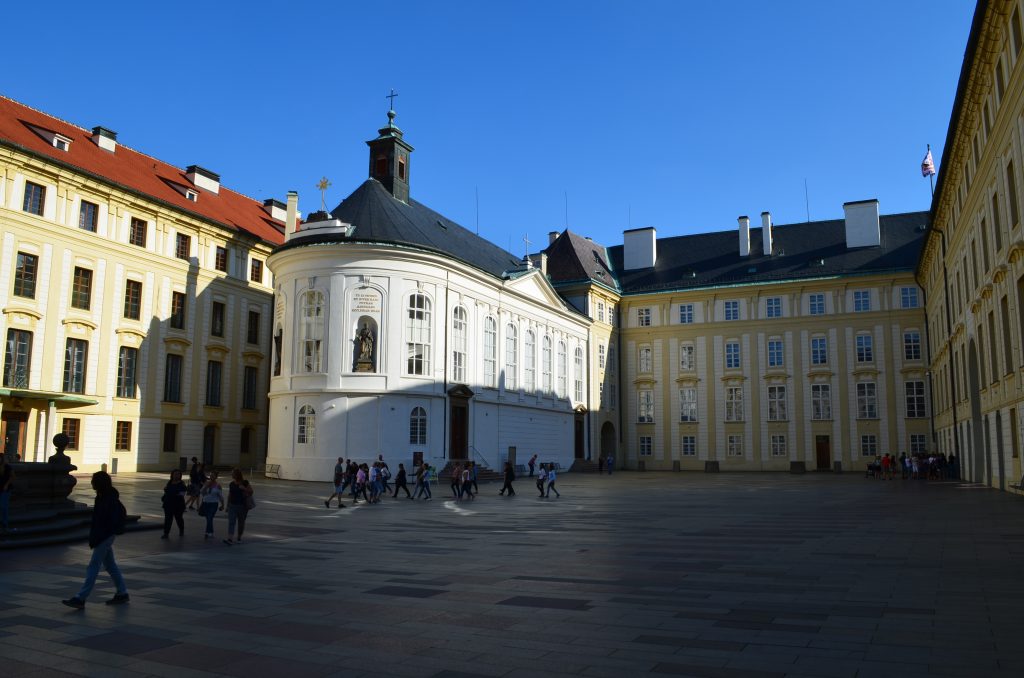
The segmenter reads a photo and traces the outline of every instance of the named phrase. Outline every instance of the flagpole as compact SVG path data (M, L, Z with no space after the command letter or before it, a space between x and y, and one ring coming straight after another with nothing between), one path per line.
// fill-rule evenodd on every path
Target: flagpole
M929 174L931 193L932 198L934 198L934 172ZM930 155L930 144L927 144L927 150Z

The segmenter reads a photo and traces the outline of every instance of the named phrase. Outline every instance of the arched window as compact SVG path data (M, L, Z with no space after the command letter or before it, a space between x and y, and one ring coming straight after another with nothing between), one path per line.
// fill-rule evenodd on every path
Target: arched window
M559 397L567 397L567 350L565 342L559 341L557 348L557 392Z
M410 431L409 442L413 445L426 445L427 441L427 416L424 408L420 407L416 407L411 411L410 418Z
M574 398L576 402L583 402L583 352L581 347L576 347L574 355Z
M505 386L506 390L513 390L517 389L518 360L518 336L516 327L511 323L507 325L505 341Z
M311 444L315 443L316 426L316 416L314 408L308 405L304 405L299 409L297 424L297 438L296 442L299 444Z
M552 389L552 339L548 336L544 336L542 344L542 390L546 393L550 393Z
M457 307L453 310L452 319L452 363L451 368L453 381L460 383L466 383L466 361L467 339L467 311L461 307Z
M303 294L300 308L302 313L300 331L301 335L302 357L301 371L309 373L322 372L322 353L324 322L324 296L322 292L310 290Z
M407 350L407 375L428 375L430 370L431 302L426 295L419 293L410 294L407 312L406 336Z
M536 381L535 377L536 369L536 353L535 336L532 330L528 330L525 335L524 352L524 389L527 391L534 391L536 387Z
M496 388L496 381L497 335L496 321L491 317L486 317L484 325L484 365L483 382L485 387Z

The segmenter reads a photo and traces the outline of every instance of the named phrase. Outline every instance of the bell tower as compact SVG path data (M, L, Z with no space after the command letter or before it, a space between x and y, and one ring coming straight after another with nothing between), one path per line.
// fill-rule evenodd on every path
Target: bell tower
M393 123L396 116L394 109L387 112L388 122L387 126L378 130L378 137L366 142L369 147L369 177L377 180L397 199L405 203L409 202L409 188L410 154L415 149L403 140L403 132Z

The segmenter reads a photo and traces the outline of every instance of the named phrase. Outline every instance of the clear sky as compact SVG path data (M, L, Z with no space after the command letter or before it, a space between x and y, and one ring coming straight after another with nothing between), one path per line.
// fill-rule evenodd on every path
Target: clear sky
M332 182L327 199L331 209L368 176L367 141L386 123L388 89L398 90L396 122L416 149L410 164L411 196L471 229L476 228L478 193L480 234L521 255L525 233L538 246L550 230L571 229L607 245L619 244L626 227L655 226L660 236L736 228L736 216L771 211L776 224L806 221L805 178L812 220L842 217L842 202L878 197L883 214L929 209L929 189L918 168L929 142L938 166L975 4L965 1L870 0L781 2L518 1L514 2L253 2L48 4L45 18L34 3L11 3L4 9L4 47L9 60L0 93L84 127L102 125L119 132L119 142L179 166L198 164L221 174L223 184L260 200L298 189L305 214L320 206L316 182L325 174Z

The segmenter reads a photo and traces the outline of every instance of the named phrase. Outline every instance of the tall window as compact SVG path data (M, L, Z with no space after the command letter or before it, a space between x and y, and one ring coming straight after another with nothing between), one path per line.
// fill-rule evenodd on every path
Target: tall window
M812 402L812 420L832 420L831 395L830 384L812 384L811 388Z
M922 418L926 416L925 411L925 390L923 381L909 381L905 383L906 416L909 418Z
M36 184L32 182L26 181L25 186L23 204L23 211L40 216L44 214L45 196L46 190L44 186Z
M296 442L299 444L314 444L316 435L316 414L314 408L308 405L303 405L299 411L297 421L297 437Z
M221 406L221 389L223 366L221 361L208 361L206 392L206 405L211 406Z
M67 393L84 393L85 387L85 377L88 348L88 343L83 340L68 338L66 344L62 390Z
M651 326L651 312L650 308L642 308L637 310L637 314L638 326L642 327Z
M29 388L29 383L32 343L33 337L32 333L24 330L8 329L5 350L5 356L3 380L3 386L10 388Z
M260 328L261 315L259 311L253 310L248 310L247 335L247 343L252 344L259 344Z
M727 456L736 457L743 456L743 435L727 435Z
M873 362L873 339L871 335L867 334L858 334L855 339L856 345L856 359L858 363L868 363Z
M682 456L696 456L696 436L690 435L684 435L681 439L681 452Z
M171 312L169 322L171 328L176 329L184 329L185 321L185 313L186 295L181 292L172 292L171 303Z
M787 443L786 436L782 434L771 434L771 456L776 457L783 457L787 456Z
M598 364L601 369L605 368L606 364L606 348L604 344L600 344L598 348Z
M97 230L98 216L98 207L96 204L83 200L80 202L79 229L95 232Z
M925 454L927 451L927 439L925 434L910 434L910 452L912 455Z
M726 369L740 369L740 344L737 342L727 342L725 346L725 365Z
M263 276L263 261L256 259L251 259L250 264L250 280L253 282L261 283Z
M600 323L605 321L605 303L602 301L597 301L597 319Z
M224 337L225 312L225 304L217 301L212 301L211 324L211 335L217 337Z
M510 323L506 326L505 347L505 376L504 374L505 387L508 391L517 389L518 363L518 337L517 328Z
M410 416L410 427L409 444L422 446L427 444L427 416L424 408L420 407L416 407L412 409Z
M870 290L854 290L854 312L865 312L871 310L870 297Z
M811 363L814 365L824 365L828 363L827 350L827 341L825 337L812 337L811 342Z
M535 335L531 329L526 332L524 347L524 390L533 392L536 388L536 381L535 377L536 369L536 352Z
M901 287L901 307L905 309L919 308L918 290L916 287Z
M652 436L639 436L639 456L651 456L653 452Z
M1010 229L1016 228L1019 223L1019 212L1015 174L1013 162L1011 160L1006 167L1006 177L1009 205Z
M177 403L181 402L182 355L174 354L167 354L166 358L165 367L164 401L169 402Z
M126 280L123 315L127 319L140 320L141 314L142 282L133 280Z
M191 238L188 234L176 233L175 256L178 258L184 260L188 260L190 256L191 244Z
M430 372L431 366L430 361L432 324L431 313L431 300L423 293L412 293L408 299L406 333L407 360L406 365L407 374L412 375L427 376Z
M697 397L697 389L694 387L686 387L679 390L680 400L680 422L694 422L698 420Z
M777 318L782 317L782 300L778 297L773 297L766 299L766 318Z
M467 311L461 307L455 307L452 314L452 346L451 365L453 381L457 383L466 383L467 332Z
M739 320L739 302L734 300L724 301L724 312L726 321L732 321Z
M651 373L653 369L652 362L652 350L650 346L641 346L639 350L638 368L640 373Z
M303 372L310 373L322 372L322 344L323 340L325 305L323 292L308 289L301 297L302 321L301 328L302 363L301 368Z
M638 390L638 417L637 419L638 423L654 423L654 394L653 390L647 389Z
M552 339L548 336L544 336L542 343L542 389L546 394L552 391Z
M147 240L147 222L143 220L135 218L131 218L130 222L129 237L129 244L145 248ZM187 259L187 252L185 257Z
M115 450L126 451L131 450L132 427L132 423L128 421L117 421L115 432Z
M89 310L91 301L91 287L93 276L93 271L82 267L74 267L71 295L71 307L82 310Z
M873 457L877 456L878 449L877 444L877 438L874 434L861 435L861 453L862 457Z
M215 256L214 260L215 266L215 270L222 272L227 272L227 249L224 247L216 246L215 251Z
M993 193L992 196L991 201L993 217L993 227L995 248L997 252L1002 249L1002 231L1000 209L998 197L998 193Z
M138 348L124 346L119 348L117 383L117 397L122 398L136 398L136 376L138 353Z
M577 347L574 353L574 400L577 402L583 402L583 348Z
M273 339L273 376L280 376L281 372L283 337L283 332L282 328L278 327Z
M74 450L78 450L80 442L81 420L77 418L64 418L62 422L62 431L68 438L68 444L66 449Z
M784 345L782 339L770 339L768 342L768 367L780 367L784 366Z
M495 319L491 317L486 317L484 323L484 343L483 347L484 381L484 387L496 388L497 382L497 328Z
M726 388L726 398L725 421L744 421L743 387L737 386L731 386Z
M17 296L34 299L36 286L38 266L38 256L26 253L18 252L16 260L15 276L14 283L13 294Z
M813 293L808 296L809 306L809 315L823 315L825 312L825 295L822 293Z
M908 331L903 334L905 360L910 361L916 361L921 359L921 339L919 331Z
M856 384L858 408L858 419L874 419L878 417L877 408L876 384L873 382L861 382Z
M680 369L684 371L691 371L695 369L695 348L693 344L682 344L680 347Z
M608 347L607 361L606 365L609 372L614 372L616 368L616 354L614 345Z
M258 368L254 366L245 366L243 378L243 390L242 409L256 409L258 373Z
M692 303L690 304L680 304L679 309L679 322L682 324L692 324L694 320L694 308Z
M788 420L787 394L785 385L771 385L767 387L768 405L768 421L784 421Z

